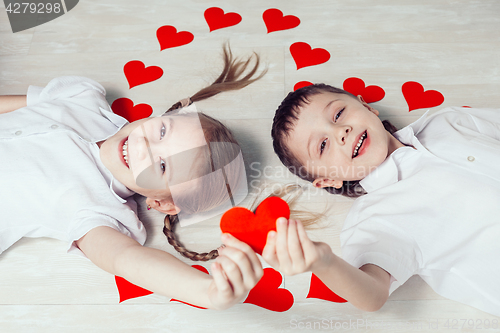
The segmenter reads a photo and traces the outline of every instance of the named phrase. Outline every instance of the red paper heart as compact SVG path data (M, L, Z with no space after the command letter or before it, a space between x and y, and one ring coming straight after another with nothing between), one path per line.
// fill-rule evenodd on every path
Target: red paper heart
M115 276L115 282L119 293L120 299L120 303L128 299L140 297L152 294L153 292L150 291L131 283L125 279L119 276Z
M130 88L143 84L154 81L158 79L163 75L163 71L160 67L156 66L152 66L146 67L143 62L137 60L133 60L125 64L124 69L124 73L127 79Z
M177 32L176 28L172 26L167 25L161 27L157 29L156 35L158 40L160 44L160 49L161 51L168 48L178 47L184 45L188 44L193 41L194 35L187 31L183 31Z
M316 298L338 303L343 303L348 302L336 294L332 291L314 274L312 274L309 292L306 298Z
M281 217L289 218L290 212L288 205L285 201L278 197L268 197L257 207L255 214L243 207L234 207L224 213L221 219L220 226L223 233L229 233L238 239L250 245L255 252L261 254L266 243L268 231L276 230L276 220Z
M356 96L361 95L366 103L371 103L379 101L383 99L385 95L385 91L381 87L374 85L372 85L365 87L365 83L361 78L352 77L345 80L343 84L343 90L347 91Z
M283 312L291 308L294 302L293 295L287 290L279 287L281 284L283 279L280 273L272 268L265 268L263 277L261 279L250 292L244 303L253 304L272 311Z
M212 7L205 10L204 15L206 21L210 29L210 32L220 29L236 25L241 22L242 18L239 14L235 13L226 13L220 8L216 7Z
M314 84L308 81L301 81L297 83L294 86L294 91L295 91L301 88L312 85Z
M192 267L199 270L199 271L203 272L207 274L209 274L208 270L204 267L200 265L194 265L190 266ZM196 308L203 309L208 309L203 307L198 306L182 301L175 299L171 299L170 302L175 301L183 303Z
M409 81L404 83L402 87L402 92L404 96L409 107L409 111L421 108L425 108L438 106L444 102L444 96L439 92L435 90L430 90L424 91L423 87L419 82Z
M284 16L281 10L274 8L266 10L263 14L263 19L267 28L268 33L281 30L286 30L291 29L296 27L300 24L300 20L298 17L291 15Z
M114 113L119 115L131 122L148 117L152 114L153 110L151 106L147 104L139 104L134 106L133 101L127 98L119 98L112 103L111 107Z
M327 62L330 58L330 54L327 50L320 48L312 49L310 45L306 43L302 42L295 42L290 47L290 51L293 58L297 66L297 70L304 67L312 66L320 64Z

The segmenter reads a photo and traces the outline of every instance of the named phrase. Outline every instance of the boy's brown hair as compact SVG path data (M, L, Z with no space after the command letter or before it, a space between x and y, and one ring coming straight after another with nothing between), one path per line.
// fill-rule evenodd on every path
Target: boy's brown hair
M347 95L353 98L357 99L357 97L347 91L325 84L313 84L315 85L306 86L288 94L276 111L273 121L271 134L273 139L273 147L275 152L283 164L287 167L290 172L307 181L312 182L315 180L315 176L308 172L304 166L291 151L286 142L298 119L300 114L300 108L310 103L310 97L323 93L328 92ZM343 186L339 189L332 187L326 187L325 190L333 194L340 194L349 197L357 197L366 193L359 184L359 181L344 181ZM382 121L386 130L392 134L397 131L396 127L386 120Z

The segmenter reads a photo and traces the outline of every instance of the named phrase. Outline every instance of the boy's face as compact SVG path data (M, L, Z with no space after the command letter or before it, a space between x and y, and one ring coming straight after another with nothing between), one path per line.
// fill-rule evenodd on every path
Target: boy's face
M195 186L196 178L197 163L202 162L204 158L199 158L200 151L195 148L207 146L206 140L197 114L181 115L165 116L142 119L126 125L114 135L103 142L100 148L100 156L103 163L111 172L115 178L130 189L153 200L163 200L172 201L172 193L177 186L179 191L185 191ZM123 152L125 146L126 159Z
M286 144L310 174L315 178L314 185L320 187L332 187L340 188L343 181L360 180L364 178L385 160L390 153L395 139L384 127L378 116L378 111L370 107L360 99L356 99L348 95L323 92L309 98L310 102L299 109L299 116L287 140ZM357 148L359 141L363 140L361 146Z

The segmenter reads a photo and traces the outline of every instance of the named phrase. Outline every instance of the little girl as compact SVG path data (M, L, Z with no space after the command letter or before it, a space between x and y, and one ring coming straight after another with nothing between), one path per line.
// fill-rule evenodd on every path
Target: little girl
M277 222L277 232L270 232L263 257L269 263L289 275L311 270L333 291L360 309L374 311L381 308L391 293L413 275L418 274L438 293L447 298L461 302L500 317L500 267L497 262L500 255L500 205L500 110L459 107L447 108L431 115L427 113L415 122L398 131L388 122L382 123L378 117L379 112L349 92L319 83L288 94L276 112L272 130L274 149L282 162L295 174L330 192L357 197L347 217L340 235L342 259L332 253L328 245L309 241L300 222L281 218Z
M67 76L54 79L44 88L29 86L27 96L2 96L0 100L0 178L4 195L0 204L2 215L0 226L0 254L22 237L52 237L70 242L68 252L83 254L101 268L149 290L199 306L216 309L225 309L243 300L263 274L261 263L249 246L226 234L222 234L222 241L226 246L218 251L219 255L211 267L211 275L200 272L163 251L142 246L146 239L145 228L136 216L136 203L131 197L135 192L146 196L148 207L172 215L184 211L195 213L208 210L225 202L218 193L227 193L229 183L234 188L241 184L241 175L226 167L234 157L234 152L220 150L227 146L213 143L228 143L236 147L236 142L229 130L216 120L204 114L182 112L182 107L224 91L240 89L260 78L265 73L255 76L260 60L244 75L250 60L236 61L227 47L224 51L224 70L216 81L187 100L177 103L163 116L140 120L130 123L112 112L105 99L105 90L100 84L87 78ZM207 184L204 175L222 169L225 174L225 182ZM192 164L176 163L178 155L191 156ZM204 186L211 189L210 195L203 198L198 195ZM186 151L194 154L181 155Z

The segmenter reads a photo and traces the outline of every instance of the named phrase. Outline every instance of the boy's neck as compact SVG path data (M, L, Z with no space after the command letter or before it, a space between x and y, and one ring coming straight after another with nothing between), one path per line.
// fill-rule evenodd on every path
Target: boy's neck
M387 133L389 137L388 151L388 155L386 156L390 156L393 152L399 148L408 146L402 143L391 134L388 131ZM413 146L409 145L411 147L415 149Z

